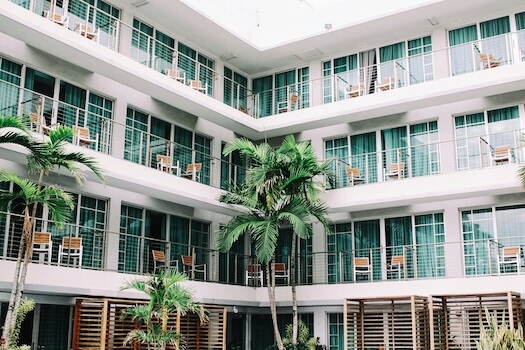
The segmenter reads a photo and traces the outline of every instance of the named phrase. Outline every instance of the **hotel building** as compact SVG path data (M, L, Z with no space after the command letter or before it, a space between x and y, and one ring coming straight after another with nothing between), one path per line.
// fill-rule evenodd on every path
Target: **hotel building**
M58 123L74 127L77 133L70 146L96 158L108 177L103 185L89 172L84 186L78 188L69 173L50 174L45 181L59 184L74 194L75 208L65 228L56 228L45 209L39 212L38 231L50 233L49 251L35 252L28 271L25 293L38 303L24 325L21 341L41 350L73 348L75 301L80 298L141 298L140 294L119 290L125 281L154 270L153 250L163 251L173 267L188 273L198 301L227 308L226 349L264 349L273 342L266 281L248 270L255 262L249 239L237 242L229 253L218 252L214 238L217 229L239 211L217 201L228 183L244 181L245 165L239 155L222 156L224 144L238 136L278 146L288 133L312 144L320 160L330 160L337 182L325 192L334 231L329 237L315 221L313 238L297 242L296 281L300 317L328 349L350 349L346 300L403 298L407 296L479 295L510 292L524 294L525 195L517 173L525 161L522 132L525 125L525 4L519 0L466 0L400 1L398 5L355 6L355 2L290 0L263 6L244 1L78 0L0 0L0 115L26 115L37 138ZM14 270L21 220L17 211L0 215L0 320L5 316ZM26 176L24 150L14 145L2 145L0 168ZM291 322L290 276L279 278L276 296L281 326ZM276 258L288 273L292 232L285 227L280 233ZM81 258L63 252L63 238L81 238ZM395 344L396 329L385 322L382 344ZM466 334L455 339L467 345Z

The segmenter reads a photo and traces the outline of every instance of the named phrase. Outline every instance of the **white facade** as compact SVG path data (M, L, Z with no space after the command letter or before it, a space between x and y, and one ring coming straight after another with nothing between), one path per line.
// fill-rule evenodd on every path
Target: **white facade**
M298 140L311 142L321 160L336 157L337 188L327 190L326 199L338 234L328 238L315 222L313 240L304 246L297 296L301 310L323 344L342 349L331 332L331 314L342 314L344 298L501 292L510 291L525 293L523 280L525 240L525 196L517 174L525 159L521 142L525 119L525 5L520 1L435 1L314 35L263 48L229 32L182 3L135 6L129 1L96 1L94 8L79 0L70 0L68 12L62 2L0 0L0 107L10 113L39 114L48 121L90 127L98 143L83 150L98 159L108 181L102 185L90 174L84 187L78 188L67 174L52 175L48 182L59 183L79 196L70 234L86 237L84 269L59 266L55 252L50 265L37 261L30 265L25 292L38 302L29 339L42 350L69 344L72 330L55 323L64 335L54 343L46 337L44 323L71 312L76 297L141 297L133 293L119 291L124 281L151 269L151 248L167 249L177 260L182 253L194 253L207 270L206 282L198 275L191 283L200 302L227 306L241 313L243 329L230 331L228 339L247 349L260 349L264 335L257 334L257 316L268 313L268 290L244 285L244 268L249 259L249 241L238 247L237 255L219 255L213 234L236 210L218 202L223 180L239 176L240 167L221 158L221 145L238 136L278 145L287 134L294 133ZM4 308L9 296L14 267L10 226L3 222L0 243L0 301ZM1 168L25 174L22 149L2 144ZM498 265L504 246L521 246L520 261L509 269ZM373 272L355 282L352 258L369 257ZM291 313L291 288L283 286L277 289L278 306L283 314ZM155 155L167 153L173 158L172 175L158 170ZM403 276L392 276L389 266L393 255L404 255ZM344 170L357 167L364 179L352 185ZM199 176L183 176L188 163L203 163ZM168 69L185 71L184 84L165 75ZM205 95L186 85L191 80L200 80L206 88ZM93 39L81 36L77 24L91 25ZM45 17L49 12L67 18L66 25L59 25ZM58 241L65 234L44 222L42 228L51 231ZM507 155L497 160L496 150L510 145ZM297 105L287 96L292 88L298 91ZM392 177L391 164L401 164L403 170ZM83 6L93 12L82 19ZM389 88L380 88L387 79Z

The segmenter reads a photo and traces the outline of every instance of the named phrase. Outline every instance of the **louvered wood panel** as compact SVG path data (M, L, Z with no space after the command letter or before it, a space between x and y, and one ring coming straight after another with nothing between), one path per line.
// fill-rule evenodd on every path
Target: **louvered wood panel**
M378 349L397 348L420 350L428 350L430 346L430 335L428 305L428 298L419 296L409 296L405 297L368 299L347 299L344 307L345 349L363 349L374 348Z
M146 302L142 301L111 299L79 299L76 303L75 310L73 344L73 350L92 350L141 349L138 345L123 345L124 340L129 332L137 326L129 319L122 319L122 311L129 307ZM202 324L197 316L193 314L188 314L183 317L173 314L169 317L168 327L175 329L182 335L184 344L188 350L213 349L226 350L226 326L227 314L225 306L203 305L207 311L209 319L208 323ZM166 350L176 350L177 346L167 346Z
M487 326L486 317L486 311L496 315L499 322L504 322L511 327L515 328L518 324L522 323L522 314L521 297L519 293L511 292L503 292L501 293L461 295L440 295L431 297L431 317L433 325L432 330L432 337L433 349L438 350L459 349L476 349L476 345L475 341L479 339L481 329Z

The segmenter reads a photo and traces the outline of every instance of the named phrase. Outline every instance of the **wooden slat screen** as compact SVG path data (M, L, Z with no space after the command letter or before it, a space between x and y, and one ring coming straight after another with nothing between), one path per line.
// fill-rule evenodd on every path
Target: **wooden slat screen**
M100 299L80 299L76 301L75 309L73 343L73 350L93 350L140 349L140 346L123 346L124 340L130 330L134 329L135 325L130 319L122 319L122 310L137 304L144 303L144 301L123 300L102 298ZM227 315L225 306L204 305L209 317L209 322L202 325L196 315L190 314L180 318L179 324L177 324L178 314L171 315L168 326L179 330L183 337L187 350L193 350L215 349L226 350L226 325ZM167 346L166 350L175 350L176 346Z
M445 295L431 296L431 317L433 325L432 341L434 350L463 349L476 349L475 341L479 339L481 328L487 326L486 317L486 310L496 314L499 322L505 321L507 325L515 328L518 324L522 323L522 314L521 297L519 293L511 292L505 292L501 293L482 294L472 295Z
M424 350L430 349L430 326L428 308L428 298L419 296L409 296L405 297L368 299L347 299L344 306L345 349L366 349L370 348L381 349L389 349L398 348Z

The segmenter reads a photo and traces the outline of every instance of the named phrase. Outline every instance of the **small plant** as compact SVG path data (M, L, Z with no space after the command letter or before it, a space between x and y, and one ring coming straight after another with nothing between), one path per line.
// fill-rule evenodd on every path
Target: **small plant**
M17 312L15 326L11 331L9 335L9 344L11 344L8 350L29 350L31 349L29 345L17 345L19 339L21 327L24 320L28 313L35 309L35 303L33 299L26 298L24 297L21 301L18 313Z
M496 314L490 314L486 309L486 318L488 323L488 327L482 327L480 334L480 340L476 342L477 350L521 350L525 349L525 341L521 324L519 324L517 329L510 328L505 321L499 324Z
M146 304L141 304L128 308L123 311L123 318L129 317L143 328L133 330L129 332L124 342L126 344L138 343L147 345L148 349L165 349L167 344L176 346L181 339L181 335L168 326L169 316L178 311L183 316L188 312L192 312L198 315L202 323L207 320L204 308L200 304L195 302L191 291L180 284L188 280L185 275L169 270L165 271L161 270L158 274L150 276L144 279L135 279L125 284L122 289L134 289L143 292L149 296L149 302Z
M293 331L293 325L289 323L286 327L285 332L285 336L283 339L283 344L286 350L321 350L325 349L325 346L321 345L318 337L309 337L309 330L303 321L299 320L298 325L298 334L297 343L292 343ZM272 345L266 350L277 350L277 345Z

